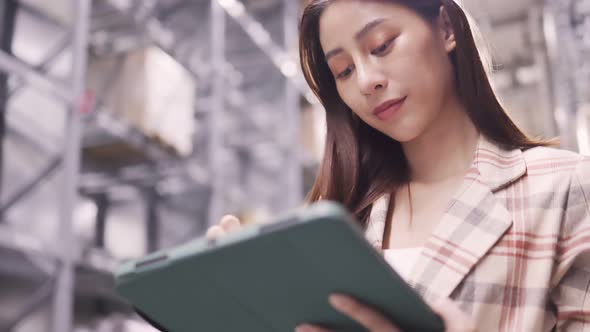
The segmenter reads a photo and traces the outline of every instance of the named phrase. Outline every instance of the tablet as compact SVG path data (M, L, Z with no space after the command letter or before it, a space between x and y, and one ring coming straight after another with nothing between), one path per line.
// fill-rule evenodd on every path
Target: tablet
M163 331L178 332L281 332L294 331L295 327L303 323L317 324L338 332L367 331L362 326L332 308L328 302L328 295L335 292L348 294L379 310L404 331L445 331L442 321L403 280L365 239L362 231L345 209L336 203L320 202L293 212L270 224L250 225L213 241L201 238L175 248L151 254L144 258L124 263L116 272L116 292L129 301L144 318Z

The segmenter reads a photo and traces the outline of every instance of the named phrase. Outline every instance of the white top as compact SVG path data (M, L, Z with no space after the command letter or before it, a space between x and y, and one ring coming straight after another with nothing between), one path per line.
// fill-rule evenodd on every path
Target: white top
M387 261L400 276L407 281L413 268L419 257L423 247L417 247L415 248L393 249L387 249L383 251L385 260Z

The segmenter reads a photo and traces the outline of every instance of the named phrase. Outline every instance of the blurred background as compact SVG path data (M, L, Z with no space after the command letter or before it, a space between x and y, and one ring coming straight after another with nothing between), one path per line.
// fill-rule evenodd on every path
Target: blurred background
M112 293L114 268L122 261L198 237L225 213L234 213L245 222L265 222L275 214L300 204L312 182L322 152L324 120L323 110L308 89L300 73L297 56L297 24L302 1L289 0L0 0L0 323L0 331L30 332L63 332L68 331L127 332L154 331L135 317L127 304ZM493 84L512 117L532 136L561 137L562 147L590 155L590 0L463 0L463 4L478 24L485 44L493 56Z

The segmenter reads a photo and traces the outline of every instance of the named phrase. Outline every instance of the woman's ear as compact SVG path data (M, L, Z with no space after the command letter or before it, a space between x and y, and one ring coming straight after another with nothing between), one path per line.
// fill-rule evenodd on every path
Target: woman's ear
M439 17L437 21L438 23L438 29L440 34L441 40L447 53L449 53L456 48L456 42L454 30L450 19L446 9L441 5L439 12Z

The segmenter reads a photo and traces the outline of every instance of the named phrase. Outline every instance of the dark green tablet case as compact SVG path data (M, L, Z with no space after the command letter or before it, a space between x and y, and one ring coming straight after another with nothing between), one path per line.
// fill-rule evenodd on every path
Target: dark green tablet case
M292 213L272 224L252 225L214 241L198 239L176 248L152 254L142 259L122 264L116 275L116 291L130 302L146 318L161 329L172 332L289 332L302 323L315 323L339 332L366 331L361 326L331 308L327 300L330 293L339 292L349 294L381 311L405 331L444 331L443 324L440 318L427 307L421 299L393 270L378 252L366 241L360 228L346 211L335 203L320 202Z

